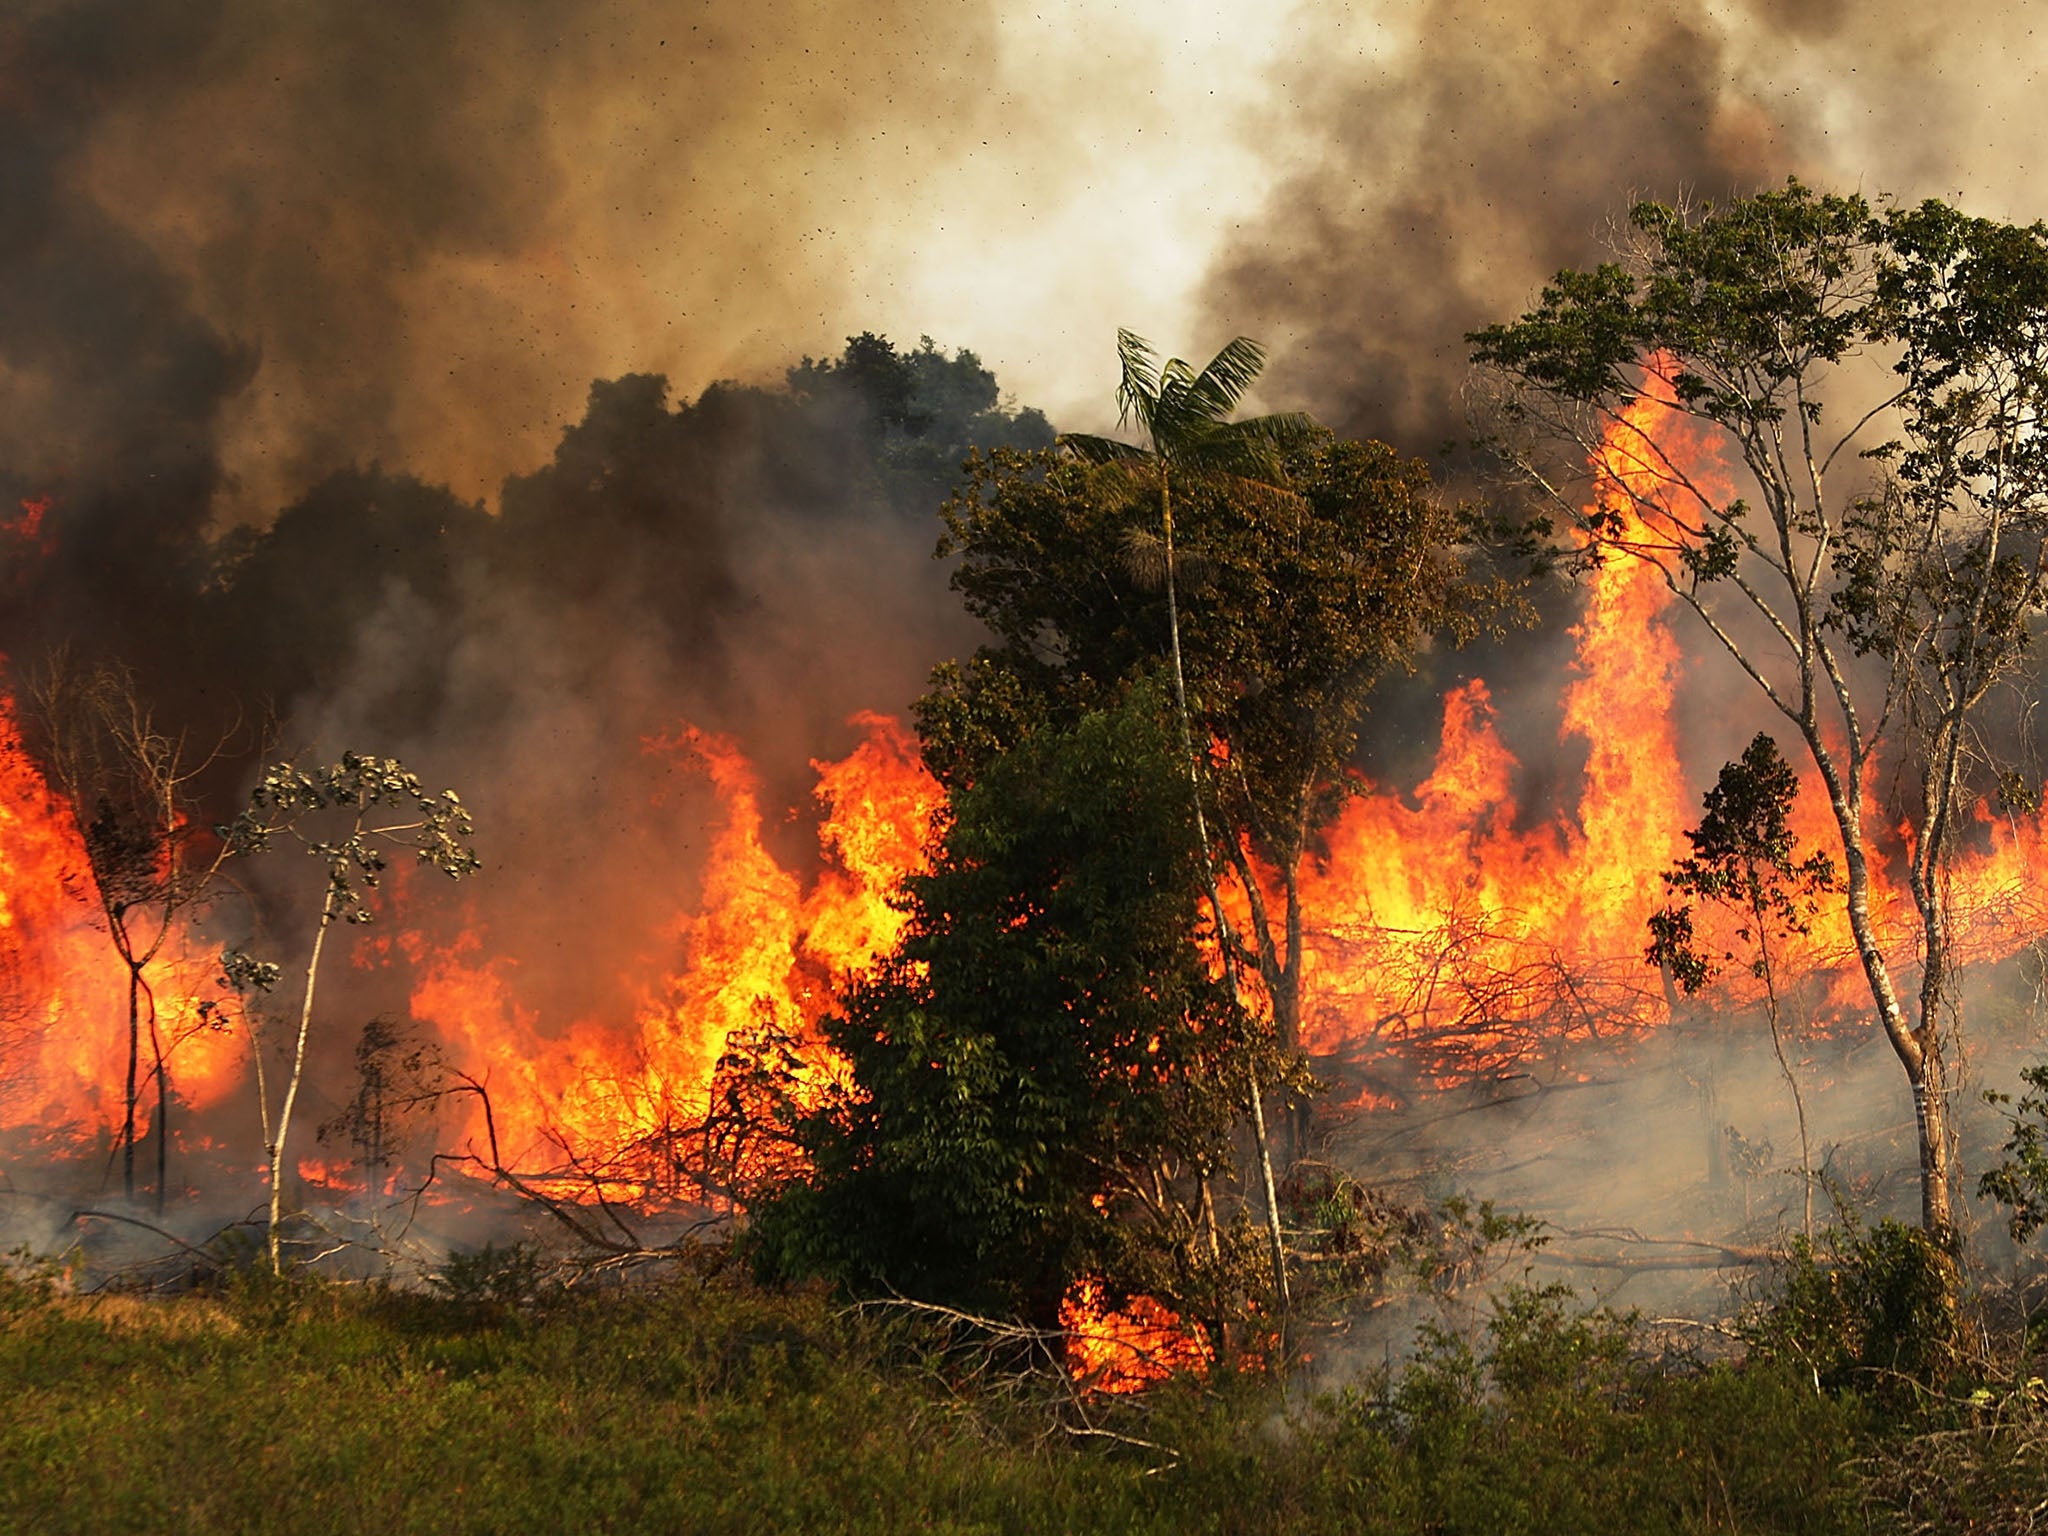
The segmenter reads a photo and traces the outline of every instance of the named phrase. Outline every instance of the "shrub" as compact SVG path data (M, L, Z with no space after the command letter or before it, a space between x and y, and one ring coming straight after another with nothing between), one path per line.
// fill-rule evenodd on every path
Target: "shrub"
M1888 1219L1871 1229L1834 1230L1817 1245L1798 1238L1776 1281L1775 1294L1751 1314L1745 1331L1753 1348L1764 1357L1798 1362L1827 1391L1855 1388L1883 1400L1943 1380L1961 1360L1954 1257L1921 1230Z

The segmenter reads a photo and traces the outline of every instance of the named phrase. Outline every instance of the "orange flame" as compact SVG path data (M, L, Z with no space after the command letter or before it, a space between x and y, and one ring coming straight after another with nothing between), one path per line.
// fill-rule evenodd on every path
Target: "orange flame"
M1328 858L1306 873L1303 900L1317 927L1304 959L1304 1041L1313 1050L1342 1053L1369 1041L1421 1047L1426 1058L1460 1060L1463 1070L1504 1067L1532 1042L1504 1037L1502 1021L1529 1019L1547 1047L1597 1031L1614 1016L1640 1022L1656 1002L1640 966L1644 918L1661 896L1660 871L1682 852L1687 810L1671 705L1680 672L1679 649L1664 619L1671 595L1654 565L1625 556L1605 561L1590 575L1571 682L1564 696L1562 735L1583 742L1587 755L1574 821L1525 826L1512 794L1518 763L1497 735L1488 687L1477 679L1447 696L1437 764L1409 802L1379 789L1353 799L1328 838ZM1634 405L1598 467L1602 508L1629 536L1642 534L1631 493L1653 490L1633 442L1652 437L1671 450L1681 421L1669 407L1646 396ZM1600 986L1601 1008L1568 994L1572 976Z
M88 1139L117 1133L123 1118L128 1008L126 970L113 949L93 889L85 846L70 810L50 790L23 746L13 702L0 692L0 1108L7 1126L61 1139ZM237 1080L239 1046L215 1027L209 952L196 934L179 933L148 973L156 998L158 1033L167 1046L169 1078L186 1107L201 1111L218 1101ZM140 1094L138 1134L149 1125L154 1089Z
M1108 1306L1100 1279L1084 1278L1075 1282L1061 1301L1058 1318L1065 1334L1068 1371L1086 1388L1116 1395L1137 1392L1179 1373L1205 1374L1213 1359L1209 1344L1170 1310L1151 1296L1131 1296L1121 1308Z
M1667 616L1673 595L1650 554L1671 544L1661 492L1681 475L1693 494L1723 503L1736 493L1698 427L1667 400L1644 394L1612 428L1595 462L1597 503L1617 547L1589 577L1561 731L1587 753L1574 818L1533 823L1513 797L1517 761L1497 736L1487 685L1477 679L1447 696L1436 767L1412 798L1377 788L1352 800L1327 839L1328 857L1304 873L1304 902L1314 925L1304 950L1303 1035L1310 1050L1356 1058L1376 1050L1405 1054L1438 1083L1524 1064L1574 1039L1653 1028L1668 1017L1663 984L1643 962L1646 917L1667 898L1660 875L1689 850L1682 832L1699 818L1697 791L1681 766L1673 710L1683 662ZM1949 876L1958 914L1953 942L1962 961L2001 959L2044 930L2048 916L2031 875L2048 855L2048 825L2039 816L1998 818L1980 805L1981 847L1958 858ZM1810 932L1781 948L1787 972L1829 976L1828 1008L1869 1013L1840 897L1822 905ZM1892 964L1904 972L1915 962L1913 916L1894 868L1879 862L1870 903ZM1802 849L1839 850L1839 837L1817 774L1808 769L1792 819ZM1711 910L1697 915L1710 939L1734 920ZM1872 845L1897 849L1904 836L1873 826ZM1731 965L1727 985L1742 991L1741 968Z
M594 1017L575 1021L556 1039L518 1001L507 957L486 955L474 930L452 951L423 960L411 1003L414 1018L431 1025L489 1089L503 1164L595 1159L622 1174L613 1191L629 1195L634 1177L660 1188L661 1170L618 1155L703 1117L715 1069L733 1037L765 1021L809 1048L814 1073L831 1070L811 1032L841 982L893 948L906 916L888 900L901 879L918 867L942 792L923 770L914 741L897 722L865 713L855 718L866 738L839 763L816 762L825 870L808 892L765 848L757 779L732 742L691 728L649 746L691 762L709 778L724 814L706 864L700 903L668 925L675 966L649 987L629 1028ZM473 1145L489 1134L478 1105L467 1131Z

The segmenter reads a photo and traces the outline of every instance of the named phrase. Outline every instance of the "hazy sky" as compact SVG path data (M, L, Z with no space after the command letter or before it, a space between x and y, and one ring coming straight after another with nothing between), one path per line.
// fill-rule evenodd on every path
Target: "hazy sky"
M1122 0L834 5L795 0L443 0L400 7L252 0L27 0L0 27L0 206L13 205L0 255L0 439L15 465L73 467L115 433L172 416L218 443L230 516L257 517L334 464L378 458L480 495L543 458L597 375L661 370L687 395L720 376L762 379L861 328L977 349L1015 395L1071 425L1106 425L1117 324L1192 355L1248 330L1275 350L1271 397L1422 448L1451 421L1463 330L1517 306L1559 262L1596 257L1601 226L1635 194L1745 190L1795 172L1834 186L1961 197L1973 210L2026 219L2047 211L2036 108L2045 49L2021 6L1723 0L1721 4L1312 0L1260 7Z

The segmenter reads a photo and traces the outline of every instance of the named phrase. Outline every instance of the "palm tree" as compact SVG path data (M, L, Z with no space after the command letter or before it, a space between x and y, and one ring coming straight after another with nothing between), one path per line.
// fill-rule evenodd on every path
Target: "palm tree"
M1314 422L1303 413L1280 413L1233 421L1227 419L1263 368L1266 354L1258 343L1242 335L1229 343L1199 372L1180 358L1161 361L1148 341L1127 329L1118 329L1121 375L1117 393L1120 428L1135 423L1150 441L1147 447L1089 434L1063 433L1058 444L1088 462L1119 465L1157 480L1160 511L1160 541L1156 561L1141 541L1133 541L1129 551L1140 564L1158 569L1167 597L1172 674L1179 726L1193 784L1199 789L1199 764L1194 755L1179 628L1172 495L1174 476L1219 476L1267 495L1283 487L1285 451L1317 431ZM1209 842L1199 792L1194 802L1198 833L1206 856Z
M1235 976L1234 938L1217 887L1185 680L1179 622L1172 492L1175 477L1220 477L1253 494L1284 493L1285 451L1317 431L1312 420L1302 413L1279 413L1233 421L1228 419L1265 365L1264 348L1246 336L1233 339L1199 372L1178 357L1161 361L1149 341L1120 327L1117 341L1121 372L1117 393L1120 428L1135 424L1149 441L1147 447L1089 434L1062 434L1060 446L1087 462L1119 466L1157 482L1161 532L1156 550L1143 535L1126 545L1135 565L1158 572L1167 600L1172 679L1182 755L1187 766L1205 886L1227 975ZM1289 1297L1260 1085L1255 1071L1250 1074L1249 1104L1261 1167L1276 1289L1284 1309Z

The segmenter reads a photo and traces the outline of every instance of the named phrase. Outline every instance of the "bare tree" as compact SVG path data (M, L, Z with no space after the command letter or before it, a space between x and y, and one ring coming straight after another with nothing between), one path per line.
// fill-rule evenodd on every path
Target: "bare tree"
M346 1142L354 1151L365 1180L366 1193L374 1195L407 1153L413 1123L423 1111L430 1111L446 1094L446 1073L439 1046L418 1036L389 1015L378 1015L364 1023L354 1053L357 1076L357 1090L335 1115L318 1127L316 1140Z
M153 1085L155 1092L156 1204L162 1211L167 1188L169 1056L182 1036L166 1038L152 975L173 937L210 892L230 850L227 842L206 830L195 787L229 747L232 732L197 752L185 736L160 729L131 672L109 664L82 668L60 650L30 679L26 720L30 745L42 762L49 785L71 813L82 839L90 881L113 947L127 973L126 1060L120 1150L124 1195L134 1198L140 1098Z

